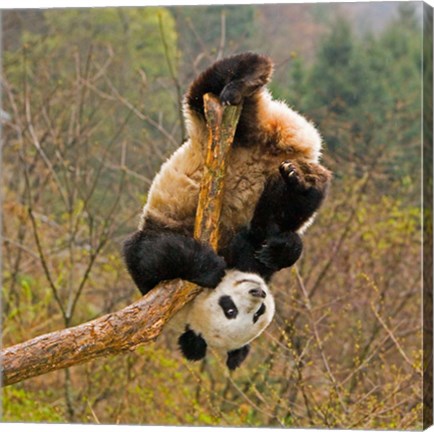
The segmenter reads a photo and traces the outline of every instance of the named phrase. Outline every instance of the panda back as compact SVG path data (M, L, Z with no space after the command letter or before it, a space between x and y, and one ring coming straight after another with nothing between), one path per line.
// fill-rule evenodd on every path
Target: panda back
M200 184L203 173L204 159L203 154L188 140L162 165L160 170L155 177L153 181L148 194L147 201L143 209L139 229L143 228L148 218L170 229L176 229L180 228L192 231L198 199Z

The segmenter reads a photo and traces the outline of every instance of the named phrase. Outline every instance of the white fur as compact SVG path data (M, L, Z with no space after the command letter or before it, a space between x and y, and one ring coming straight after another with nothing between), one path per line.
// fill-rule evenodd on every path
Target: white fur
M177 313L171 322L171 326L176 328L181 334L187 326L197 334L202 336L210 347L229 351L241 348L260 335L271 322L275 311L274 299L264 280L256 274L243 272L236 270L229 270L219 285L214 289L204 289L196 298ZM219 303L219 299L225 295L229 295L239 311L236 319L227 319ZM253 316L262 303L266 305L266 312L253 324ZM254 297L249 290L260 287L266 294L265 298Z

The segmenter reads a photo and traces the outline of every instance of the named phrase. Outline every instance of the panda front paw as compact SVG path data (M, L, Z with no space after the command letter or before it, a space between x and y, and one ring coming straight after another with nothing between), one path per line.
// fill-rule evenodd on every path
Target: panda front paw
M275 271L292 266L298 260L301 255L303 247L301 237L296 233L291 232L277 235L268 238L260 250L256 252L255 257L256 255L257 260L269 268Z
M191 283L192 282L202 287L209 288L213 288L217 287L225 275L225 270L226 266L221 267L210 270L191 279Z
M226 366L232 371L239 367L241 364L246 358L250 351L250 345L246 345L238 349L230 351L227 354Z
M197 254L193 261L192 266L194 270L188 278L189 281L206 288L215 288L221 281L225 275L226 266L226 261L220 256L210 249L203 248L199 257Z
M189 255L189 259L181 276L184 279L206 288L214 288L218 285L225 275L225 271L227 266L224 258L220 256L207 244L194 240L194 248L193 253Z

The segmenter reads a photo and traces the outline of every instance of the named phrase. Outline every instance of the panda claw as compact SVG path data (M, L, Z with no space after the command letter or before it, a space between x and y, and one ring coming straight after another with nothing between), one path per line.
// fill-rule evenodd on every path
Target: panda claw
M296 170L294 164L293 164L289 161L285 161L281 163L280 168L281 172L284 172L287 176L292 175L296 173Z
M294 164L289 161L285 161L280 164L279 169L281 175L284 180L291 185L294 186L298 183L299 183L299 177L297 169Z

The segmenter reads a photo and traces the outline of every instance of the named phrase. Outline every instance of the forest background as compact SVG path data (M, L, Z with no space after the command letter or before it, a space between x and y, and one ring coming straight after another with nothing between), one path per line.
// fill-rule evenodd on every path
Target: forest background
M2 294L3 346L8 346L47 332L72 326L124 307L140 296L125 270L120 253L123 238L134 230L151 181L161 164L186 138L181 112L182 95L193 78L217 58L247 49L271 55L277 67L270 88L276 98L283 99L318 125L325 142L323 163L335 173L332 189L313 226L306 232L304 255L294 268L279 272L271 283L278 307L274 322L252 346L252 353L241 369L229 374L218 355L194 365L183 360L169 332L153 343L128 354L96 360L4 388L2 421L189 425L370 428L416 429L422 426L421 225L422 3L387 3L299 4L279 5L28 10L11 10L2 12L3 57L2 92L3 154L2 178L3 208L3 281Z

